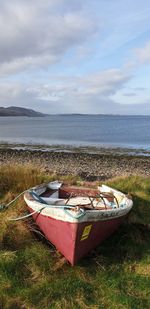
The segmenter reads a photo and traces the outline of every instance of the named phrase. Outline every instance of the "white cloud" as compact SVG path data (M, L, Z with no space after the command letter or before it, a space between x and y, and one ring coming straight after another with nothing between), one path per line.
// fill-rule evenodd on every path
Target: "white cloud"
M130 93L124 93L123 95L127 97L135 97L137 94L133 92L128 92Z
M1 82L0 85L0 96L1 102L5 104L6 103L10 101L12 101L18 99L18 98L21 94L22 96L23 88L20 84L16 83Z
M137 57L138 61L140 61L142 63L150 63L150 41L148 42L147 42L145 46L141 48L139 48L135 50L136 52Z
M75 77L71 79L70 78L66 79L65 78L64 82L62 77L61 80L56 80L56 84L53 85L55 86L47 86L46 89L48 96L52 91L55 93L62 99L62 97L66 98L67 97L73 97L78 98L97 95L95 96L104 96L108 97L113 94L121 88L131 77L130 73L126 72L122 72L121 70L117 69L113 69L109 70L106 70L99 73L95 73L81 77ZM45 92L45 87L44 89L44 94ZM46 93L45 95L45 100L46 98Z
M114 102L109 98L118 91L131 77L128 72L121 72L121 70L115 69L110 69L112 70L107 70L100 73L94 73L89 76L76 77L68 78L64 76L52 78L47 84L39 84L22 86L22 85L15 83L9 85L5 83L0 84L0 97L3 98L3 101L6 105L11 102L11 105L16 105L15 101L20 104L30 104L30 102L39 104L41 101L41 111L45 103L48 109L47 103L49 102L49 112L55 113L57 106L59 111L60 112L84 112L82 113L91 112L97 112L101 113L104 110L108 112L110 111L110 105L113 109Z
M0 15L0 70L1 74L14 72L32 66L37 67L54 63L59 60L65 53L67 51L74 46L77 46L88 39L96 30L95 22L90 19L88 15L87 17L82 10L72 10L72 7L68 5L67 9L63 11L56 5L63 4L62 9L68 1L56 1L55 5L48 1L32 0L30 1L20 0L10 1L6 0L1 6Z
M120 104L114 101L114 97L118 93L120 89L125 88L126 84L132 76L129 72L122 71L118 69L113 69L109 70L106 70L100 73L94 73L89 76L75 77L57 76L52 76L48 83L38 83L33 85L10 82L6 81L0 84L0 96L3 106L9 106L11 105L22 106L35 109L47 113L91 113L134 114L150 114L150 105L148 101L142 104ZM130 96L127 92L125 96Z
M148 90L147 96L137 94L142 85L135 82L138 66L150 62L150 43L141 48L134 50L133 60L128 46L130 42L130 49L133 50L132 42L148 30L149 26L148 22L150 14L150 10L142 4L129 1L125 2L118 0L114 2L109 1L109 10L106 1L56 0L13 0L0 1L0 74L1 78L0 89L1 106L15 105L31 107L50 113L58 112L109 113L132 112L133 101L143 98L141 103L148 102ZM142 111L143 104L138 104L138 109ZM149 107L146 103L145 110ZM123 50L119 54L119 49ZM131 79L135 73L135 78Z

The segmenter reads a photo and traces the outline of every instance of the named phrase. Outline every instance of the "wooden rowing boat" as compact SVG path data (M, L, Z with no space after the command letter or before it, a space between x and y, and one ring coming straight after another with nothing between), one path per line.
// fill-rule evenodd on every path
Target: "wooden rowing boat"
M43 184L24 193L24 198L35 221L50 242L54 244L57 249L62 253L69 262L73 265L75 264L92 249L101 243L105 239L115 231L124 220L131 209L133 205L132 198L121 192L104 185L96 189L83 187L67 186L56 181L48 184Z

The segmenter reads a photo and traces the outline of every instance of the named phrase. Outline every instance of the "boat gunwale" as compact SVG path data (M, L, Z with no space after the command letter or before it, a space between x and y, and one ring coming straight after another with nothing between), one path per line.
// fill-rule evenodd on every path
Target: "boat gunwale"
M122 217L128 214L128 213L131 209L133 205L133 201L127 198L128 202L126 206L124 208L118 207L120 208L102 209L104 210L92 209L87 209L85 210L83 215L81 218L77 218L73 215L73 211L68 209L67 213L72 214L72 218L66 213L65 214L64 208L63 210L64 205L58 205L62 207L61 209L57 207L57 205L53 205L43 204L38 201L34 200L28 200L25 193L24 198L25 202L27 203L28 207L34 211L38 210L37 211L37 213L43 216L58 220L72 222L72 223L76 222L81 223L79 222L94 221L104 221ZM41 212L39 209L40 205L41 207Z

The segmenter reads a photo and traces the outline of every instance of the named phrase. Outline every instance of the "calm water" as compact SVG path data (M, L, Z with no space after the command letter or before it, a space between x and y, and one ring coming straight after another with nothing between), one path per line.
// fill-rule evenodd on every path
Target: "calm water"
M150 151L150 116L118 116L84 115L54 115L40 118L14 117L0 117L0 142L17 143L26 143L54 145L59 144L84 146L89 145L93 146L120 147L142 148Z

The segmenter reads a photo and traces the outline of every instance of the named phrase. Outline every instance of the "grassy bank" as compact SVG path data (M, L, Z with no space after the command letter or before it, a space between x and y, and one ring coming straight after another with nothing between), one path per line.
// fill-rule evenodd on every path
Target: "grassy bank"
M148 224L150 223L150 178L145 178L138 176L114 178L106 183L125 192L129 192L133 195L134 207L128 220L120 227L118 231L100 246L94 250L76 266L72 267L64 261L52 247L33 232L36 228L31 220L21 221L13 223L8 220L10 217L14 217L26 213L26 207L22 198L6 211L0 213L0 280L1 284L0 289L0 308L9 309L31 309L38 308L42 309L53 308L90 308L94 309L109 308L113 309L124 308L150 308L150 296L149 292L150 282L150 249L149 251L150 232ZM56 179L54 175L44 175L30 166L25 168L20 166L4 166L0 168L0 202L8 202L20 192L41 182ZM62 179L67 182L80 185L82 180L76 177L69 176Z

